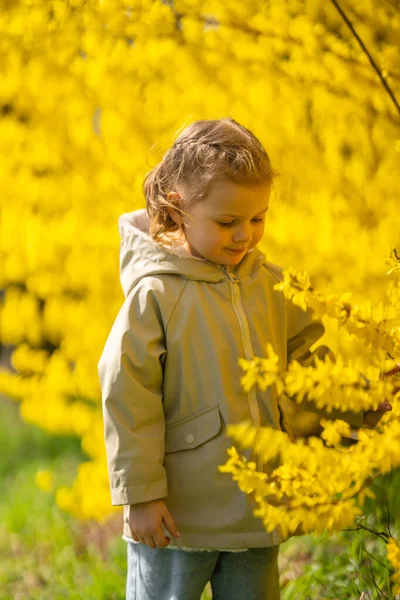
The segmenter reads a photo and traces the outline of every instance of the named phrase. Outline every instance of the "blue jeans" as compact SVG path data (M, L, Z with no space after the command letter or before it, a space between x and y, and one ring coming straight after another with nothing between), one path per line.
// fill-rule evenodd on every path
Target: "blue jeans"
M151 549L145 544L128 542L128 568L126 590L126 600L199 600L208 581L210 581L214 600L279 600L280 596L278 561L279 546L264 548L253 548L243 552L211 551L187 551L175 549L159 548Z

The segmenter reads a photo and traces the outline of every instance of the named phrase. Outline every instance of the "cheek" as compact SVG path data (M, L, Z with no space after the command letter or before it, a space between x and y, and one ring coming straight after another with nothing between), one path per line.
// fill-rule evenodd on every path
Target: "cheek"
M257 244L262 238L262 233L263 232L260 231L256 232L256 233L253 238L255 244Z
M233 237L233 231L230 229L224 229L219 232L218 237L219 246L228 247L231 245L232 235Z
M229 237L229 233L225 229L221 228L218 227L213 230L212 238L216 246L224 245L224 243Z
M254 234L253 238L256 244L257 243L263 238L263 237L265 230L265 225L261 226L263 227L258 228L256 232Z

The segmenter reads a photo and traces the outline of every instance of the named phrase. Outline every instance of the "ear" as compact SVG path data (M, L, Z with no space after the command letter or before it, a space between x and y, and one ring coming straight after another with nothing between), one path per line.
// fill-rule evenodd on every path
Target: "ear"
M173 191L175 192L170 192L167 196L168 201L172 204L178 206L180 205L182 199L181 195L177 192ZM176 224L181 225L183 221L183 218L180 212L168 207L168 211L170 216Z

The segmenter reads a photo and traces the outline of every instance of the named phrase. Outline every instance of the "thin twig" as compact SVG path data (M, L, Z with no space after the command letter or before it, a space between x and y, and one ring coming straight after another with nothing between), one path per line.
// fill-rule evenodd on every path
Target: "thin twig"
M357 531L364 530L375 535L386 542L387 544L387 542L389 538L388 534L385 532L378 532L374 530L368 528L362 525L360 525L356 528L343 529L343 531Z
M381 590L376 581L374 572L373 570L371 560L369 564L372 578L375 588L375 589L380 597L387 598L387 597L382 590Z
M361 593L355 581L352 581L353 588L354 588L356 593L359 597Z
M332 3L336 8L343 19L350 29L357 40L362 49L368 57L370 63L378 75L383 85L390 96L399 114L400 114L400 106L397 101L391 89L382 74L382 73L367 49L365 45L355 30L352 24L345 13L343 11L336 0L331 0Z
M388 502L386 501L387 515L387 526L388 532L390 537L392 537L391 531L390 528L390 513L389 509Z
M380 565L386 569L392 574L396 573L395 572L395 571L383 563L381 562L367 550L365 549L367 548L363 547L364 552L365 552L372 558Z

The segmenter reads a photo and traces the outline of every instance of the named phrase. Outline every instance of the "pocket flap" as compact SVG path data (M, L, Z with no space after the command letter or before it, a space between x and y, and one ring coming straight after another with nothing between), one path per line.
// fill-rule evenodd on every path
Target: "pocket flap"
M166 454L184 450L189 450L197 447L218 435L222 427L219 405L214 405L183 419L166 426L165 451Z

